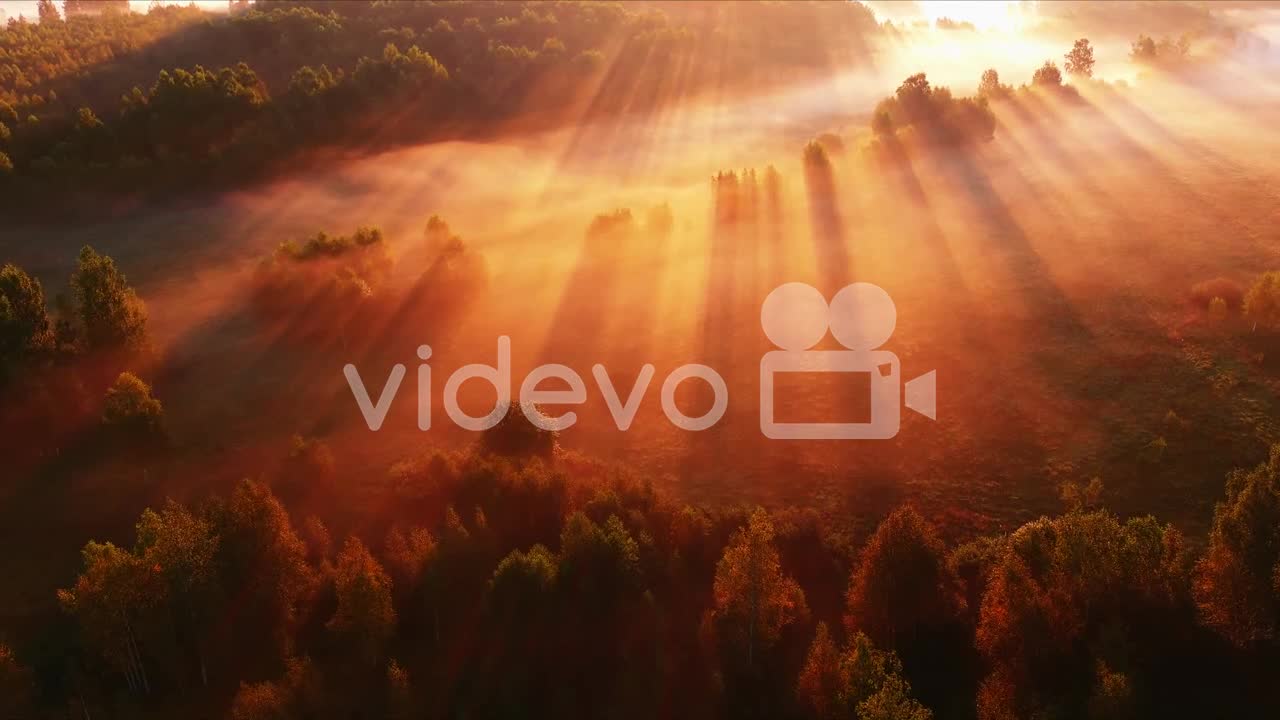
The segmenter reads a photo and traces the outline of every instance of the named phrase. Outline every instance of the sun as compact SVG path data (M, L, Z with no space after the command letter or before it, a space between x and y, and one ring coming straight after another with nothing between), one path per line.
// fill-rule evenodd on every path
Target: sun
M960 22L968 22L983 30L1017 31L1021 25L1026 4L1015 0L919 0L918 5L923 15L932 23L941 18L947 18Z

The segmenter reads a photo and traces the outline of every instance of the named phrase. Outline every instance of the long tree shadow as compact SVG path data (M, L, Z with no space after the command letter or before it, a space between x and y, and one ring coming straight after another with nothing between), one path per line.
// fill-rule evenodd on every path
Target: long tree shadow
M806 194L809 208L811 233L820 291L828 298L853 280L852 262L834 169L825 149L813 142L806 149L803 161Z

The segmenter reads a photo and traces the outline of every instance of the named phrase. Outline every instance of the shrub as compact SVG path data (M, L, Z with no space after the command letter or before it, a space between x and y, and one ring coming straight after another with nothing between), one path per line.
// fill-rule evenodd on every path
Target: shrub
M131 434L154 435L160 432L163 413L161 403L151 395L151 387L131 372L123 372L107 391L105 396L102 419L106 427Z
M1225 302L1227 309L1238 309L1243 305L1244 293L1242 288L1237 282L1225 277L1217 277L1196 284L1191 290L1192 300L1199 306L1207 309L1213 299L1218 298Z
M1226 317L1228 310L1226 301L1221 297L1216 296L1210 300L1208 307L1208 312L1210 316L1216 319L1221 319Z

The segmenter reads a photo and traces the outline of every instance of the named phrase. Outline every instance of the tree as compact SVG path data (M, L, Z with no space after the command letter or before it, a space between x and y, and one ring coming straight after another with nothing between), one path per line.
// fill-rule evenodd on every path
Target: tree
M753 667L758 654L772 646L778 639L783 628L807 615L807 607L803 592L795 581L782 572L779 554L774 542L774 527L767 512L758 508L751 516L746 527L736 530L717 566L713 589L715 618L723 640L743 652L748 668Z
M62 19L55 4L54 0L38 0L37 5L37 13L40 24L57 22Z
M393 581L393 585L406 594L417 587L422 576L436 551L436 543L430 532L420 527L413 527L407 534L399 528L394 528L389 532L386 540L384 553Z
M12 161L6 153L0 151L0 179L10 175L14 172L14 166Z
M297 720L314 716L321 704L317 697L320 691L321 683L309 659L289 659L283 678L275 682L241 683L238 691L234 697L228 714L231 720Z
M535 456L546 458L553 456L557 445L558 432L541 428L530 422L528 413L539 411L531 405L526 406L514 401L509 404L506 414L495 425L481 433L480 446L487 452L502 456L521 457Z
M1056 88L1062 86L1062 77L1061 72L1055 63L1050 60L1046 60L1044 64L1033 73L1032 83L1034 86L1041 87Z
M978 89L978 96L992 100L1007 97L1012 91L1011 87L1001 83L998 73L993 67L983 72Z
M125 372L120 374L105 395L102 421L106 427L129 435L146 436L153 436L161 432L163 412L160 402L152 396L150 387L133 373Z
M857 705L857 720L931 720L933 713L910 695L910 685L899 676L894 675L887 678L880 690Z
M395 627L396 614L392 604L391 579L358 538L349 538L337 559L333 573L338 608L327 624L328 629L342 637L354 647L357 654L365 661L371 663L379 661L384 643L391 637Z
M1246 295L1244 301L1244 313L1256 323L1268 329L1280 329L1280 271L1271 271L1262 275L1254 284Z
M70 282L75 301L75 310L84 339L89 347L95 349L110 349L115 348L138 349L146 344L146 313L144 305L111 258L97 253L93 248L86 246L80 252L77 267Z
M30 672L18 662L11 648L0 642L0 716L18 718L35 717L34 708L32 702L35 697L35 688Z
M798 679L798 696L802 704L819 720L827 720L844 716L845 710L841 702L842 686L841 657L836 643L831 639L826 622L820 622Z
M165 593L175 624L175 633L192 645L188 649L196 658L200 671L202 685L208 687L208 667L206 648L216 628L215 622L223 599L217 573L216 560L219 542L210 521L171 501L159 512L146 509L136 526L135 556L141 557L144 566L159 568L165 588Z
M489 592L491 607L499 616L508 616L530 603L545 602L546 597L554 590L558 572L558 558L542 545L535 545L527 553L515 549L499 563L490 581Z
M228 596L237 599L227 607L225 641L235 650L241 663L263 671L279 671L279 664L291 654L293 633L297 625L302 604L314 586L315 578L306 561L306 547L291 525L287 511L263 484L244 479L226 502L211 507L209 519L221 541L218 556L219 580Z
M864 548L850 583L846 598L848 615L846 621L849 632L865 632L880 646L894 648L915 638L917 634L945 626L955 619L964 606L959 580L947 562L944 547L934 531L912 507L895 510L878 527Z
M1219 631L1237 645L1246 647L1274 641L1280 636L1280 444L1272 446L1269 460L1249 471L1238 470L1228 475L1225 500L1216 505L1208 550L1195 568L1195 598L1204 622Z
M1180 533L1149 518L1134 518L1122 523L1108 512L1074 512L1054 519L1044 518L1023 526L1011 535L991 568L976 634L976 646L992 666L979 694L979 719L993 720L1055 712L1065 717L1084 717L1091 699L1074 688L1098 688L1100 706L1119 702L1121 679L1099 675L1096 661L1103 660L1126 668L1142 668L1151 675L1132 679L1132 687L1161 688L1144 698L1133 698L1140 717L1153 713L1141 703L1166 703L1183 668L1169 659L1185 651L1182 633L1194 633L1194 615L1189 596L1189 570Z
M146 661L144 634L149 621L164 598L164 587L159 568L146 565L141 558L110 543L90 542L82 550L84 569L72 589L58 590L58 599L62 608L77 619L90 647L114 667L124 674L129 689L137 693L150 694L152 669Z
M1082 38L1075 41L1072 49L1064 55L1066 71L1073 76L1086 77L1092 77L1095 62L1093 49L1087 39Z
M603 526L596 524L582 512L573 514L564 524L560 541L559 582L576 606L599 619L611 618L628 600L639 594L642 589L638 546L616 515L610 515Z
M52 348L53 336L42 287L38 281L13 264L5 264L0 270L0 372L7 365L36 353Z

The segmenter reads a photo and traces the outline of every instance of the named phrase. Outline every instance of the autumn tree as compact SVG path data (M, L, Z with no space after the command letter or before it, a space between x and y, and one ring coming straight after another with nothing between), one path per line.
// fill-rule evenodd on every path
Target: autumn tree
M902 676L902 664L894 653L877 649L869 637L860 632L853 634L847 648L840 650L832 640L825 624L820 623L800 676L799 699L815 718L852 718L856 720L930 720L932 713L912 696L911 686Z
M358 538L349 538L334 564L333 577L337 600L337 610L327 624L329 630L345 640L365 662L372 663L379 659L385 644L395 630L396 613L393 607L391 578Z
M227 595L236 599L227 609L224 637L225 649L246 666L264 672L279 671L282 661L293 653L293 637L303 605L315 584L314 574L306 562L306 547L293 528L286 510L264 485L246 480L240 483L226 501L215 504L210 511L209 519L220 539L218 558L219 581Z
M1273 271L1262 274L1246 294L1243 305L1245 314L1257 324L1269 330L1280 330L1280 271Z
M952 622L963 608L959 581L947 561L944 547L933 528L910 506L893 511L878 527L863 549L846 596L847 610L846 625L850 633L861 631L866 633L879 645L895 649L901 643L910 643L916 635Z
M977 646L992 667L979 692L979 718L985 720L1032 716L1052 710L1069 717L1086 715L1091 696L1114 698L1121 684L1161 689L1132 699L1140 717L1144 708L1177 706L1172 697L1180 683L1163 674L1184 670L1168 657L1182 652L1183 663L1194 657L1181 647L1194 622L1189 594L1189 566L1180 533L1147 517L1122 522L1106 512L1076 512L1054 519L1043 518L1023 526L1011 535L991 569L976 635ZM1099 660L1112 669L1098 673Z
M795 581L782 572L779 554L774 542L774 526L767 512L758 508L750 517L747 526L736 531L717 566L713 587L714 615L718 637L728 647L742 652L748 669L757 663L757 656L766 651L778 640L783 628L807 616L808 611L803 592Z
M249 683L242 682L232 700L228 715L231 720L296 720L314 716L324 706L321 698L321 681L310 660L305 658L289 658L283 677L276 681Z
M120 374L114 383L108 389L104 398L102 420L106 428L127 438L154 438L162 433L163 410L160 402L152 395L150 386L132 373L126 372Z
M51 349L53 342L52 329L41 284L14 264L5 264L0 270L0 373L4 372L7 367L27 357Z
M56 6L54 0L38 0L37 5L37 15L39 20L42 24L58 22L62 19Z
M93 248L86 246L80 251L77 267L70 281L79 329L88 347L94 349L139 349L146 344L146 313L144 305L111 258L97 253Z
M1225 500L1217 504L1207 552L1196 567L1195 598L1205 623L1219 631L1234 643L1245 647L1274 642L1280 637L1280 443L1272 447L1268 461L1248 471L1238 470L1228 475Z
M1076 40L1071 50L1064 55L1065 61L1064 67L1070 75L1088 78L1092 76L1095 63L1093 48L1087 39L1082 38Z
M155 666L147 661L151 651L147 639L155 635L154 625L164 597L164 585L160 568L146 565L141 558L111 543L99 543L91 541L81 551L84 567L73 588L58 591L58 599L63 609L76 618L90 648L123 675L128 688L135 693L147 694L151 692Z
M159 569L166 599L174 622L175 641L186 644L185 651L193 655L199 668L201 685L209 684L207 649L217 629L217 619L225 600L217 574L216 562L219 540L210 521L171 501L159 513L147 508L137 524L134 555L140 558L143 565Z
M797 695L800 701L818 720L829 720L845 716L847 711L842 702L843 682L841 653L830 635L826 622L820 622L798 679Z

